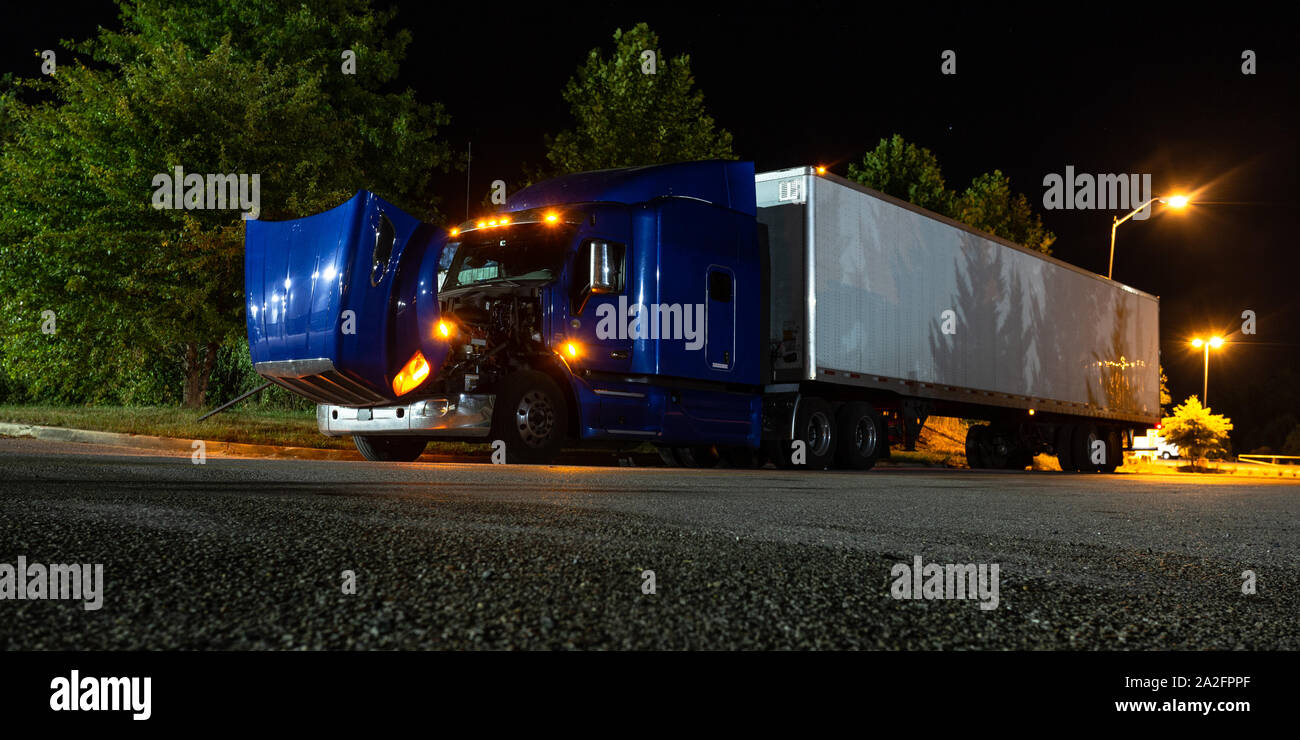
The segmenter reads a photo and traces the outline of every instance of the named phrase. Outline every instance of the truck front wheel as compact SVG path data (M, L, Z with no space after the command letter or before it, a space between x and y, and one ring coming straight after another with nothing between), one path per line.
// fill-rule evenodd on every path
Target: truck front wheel
M396 462L411 462L417 460L423 452L427 444L427 440L421 437L395 436L354 435L353 440L356 447L365 459L369 461Z
M560 453L567 427L567 408L559 388L549 376L536 371L522 371L505 378L497 395L493 415L493 440L500 439L505 443L506 462L510 464L548 464Z

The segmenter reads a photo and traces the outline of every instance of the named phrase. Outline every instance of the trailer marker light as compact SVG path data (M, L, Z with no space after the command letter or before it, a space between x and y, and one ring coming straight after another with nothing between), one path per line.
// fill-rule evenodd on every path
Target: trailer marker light
M393 379L392 386L396 395L401 396L419 386L430 374L430 367L422 353L417 350L406 364Z
M817 166L816 171L818 175L822 175L826 174L827 168L824 166Z

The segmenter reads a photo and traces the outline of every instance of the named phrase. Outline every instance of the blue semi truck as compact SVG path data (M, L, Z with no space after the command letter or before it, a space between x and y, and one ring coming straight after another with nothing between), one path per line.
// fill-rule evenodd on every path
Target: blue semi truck
M579 173L539 183L515 193L499 212L448 228L421 222L365 190L329 212L291 221L246 223L247 328L253 365L261 376L316 402L319 429L328 436L350 436L368 460L413 461L431 440L502 442L508 463L547 463L565 446L654 444L667 464L869 469L895 446L911 448L930 414L983 420L966 434L971 467L1024 468L1035 454L1057 454L1064 470L1113 471L1134 429L1158 420L1158 299L809 166L755 174L752 162L704 161Z

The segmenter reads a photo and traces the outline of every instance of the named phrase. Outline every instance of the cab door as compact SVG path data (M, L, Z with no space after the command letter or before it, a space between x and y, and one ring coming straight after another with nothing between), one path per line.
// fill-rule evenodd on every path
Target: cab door
M734 273L730 268L712 264L708 269L706 282L705 323L705 344L706 362L710 370L730 372L735 367L736 281Z

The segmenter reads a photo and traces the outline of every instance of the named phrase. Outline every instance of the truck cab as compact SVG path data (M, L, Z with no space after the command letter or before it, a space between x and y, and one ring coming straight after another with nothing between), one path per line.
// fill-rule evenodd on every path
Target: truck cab
M760 252L751 163L717 161L612 170L560 177L520 191L497 213L440 230L420 223L371 193L361 193L334 211L290 222L248 224L246 278L250 288L249 335L255 370L274 382L317 401L318 428L327 436L351 435L368 460L414 460L429 440L502 440L508 462L549 462L566 442L657 443L670 455L753 449L759 445L761 406ZM321 264L347 264L347 269L321 281Z

